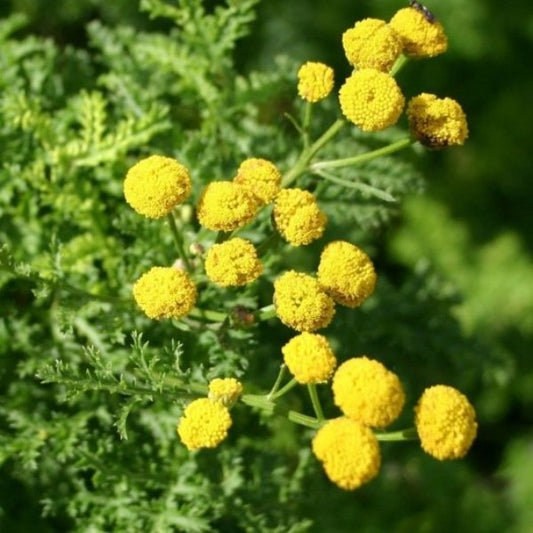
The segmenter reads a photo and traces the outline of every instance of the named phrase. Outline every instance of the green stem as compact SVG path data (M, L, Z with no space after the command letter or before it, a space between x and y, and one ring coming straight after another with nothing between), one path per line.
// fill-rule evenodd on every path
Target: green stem
M189 312L188 316L196 318L200 318L206 320L214 322L222 322L227 319L228 315L227 313L216 311L202 309L195 307Z
M192 272L192 267L190 262L185 252L183 240L182 235L178 229L173 213L172 212L167 215L167 219L172 232L178 254L180 258L183 262L188 272Z
M277 231L273 231L269 237L268 237L256 248L258 257L262 257L269 250L280 242L280 236Z
M279 398L285 394L290 390L295 387L298 383L293 377L290 381L277 391L276 393L272 395L267 395L270 396L272 400L278 399Z
M319 422L323 422L325 419L320 401L319 397L318 397L316 385L313 383L308 383L307 386L310 397L316 417Z
M403 67L407 62L409 58L405 54L401 54L397 59L393 66L392 67L389 73L391 76L395 76Z
M215 240L215 243L218 244L222 243L229 239L231 237L232 233L233 232L229 232L219 231Z
M377 440L382 441L407 441L418 440L418 434L415 427L405 429L391 432L374 432Z
M274 304L270 304L270 305L264 307L255 312L256 319L259 321L263 321L268 320L275 317L276 313Z
M310 143L309 126L311 121L312 109L312 103L307 101L304 109L303 126L303 135L304 151L308 149Z
M269 401L271 398L278 390L282 380L286 372L286 365L281 363L279 372L275 382L271 390L266 397Z
M413 138L407 137L386 146L373 151L351 157L333 160L317 162L311 165L310 170L313 171L320 171L324 169L350 166L354 166L363 163L381 156L387 155L395 152L407 147L416 142Z

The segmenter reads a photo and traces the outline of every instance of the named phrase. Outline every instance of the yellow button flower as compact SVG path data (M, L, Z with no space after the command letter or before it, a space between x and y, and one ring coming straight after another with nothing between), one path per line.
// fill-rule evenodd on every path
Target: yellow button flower
M277 167L271 162L267 160L258 158L249 158L242 162L237 172L237 176L234 178L234 182L240 184L255 196L262 205L270 203L276 196L280 189L282 176Z
M322 252L318 269L318 281L322 288L338 303L353 308L358 306L373 293L377 278L372 261L363 251L353 244L343 241L335 241L328 244Z
M244 226L254 218L258 210L259 206L257 199L243 186L233 182L223 181L216 181L210 183L203 191L200 197L197 208L198 219L201 225L206 228L212 230L229 232Z
M449 97L441 99L432 94L424 93L409 100L407 111L407 115L412 133L422 144L432 148L442 148L453 145L463 145L468 135L468 127L466 117L459 103Z
M213 448L217 446L227 437L228 431L231 426L232 422L228 408L221 403L215 402L207 398L200 398L192 402L186 407L177 427L177 432L183 444L190 450L194 450L202 448Z
M285 363L290 371L298 382L303 384L324 382L328 380L335 369L336 363L336 358L326 338L322 335L303 332L293 338L283 346L282 351Z
M241 395L243 390L242 384L234 378L215 378L209 382L208 388L209 390L209 399L213 401L218 402L229 408L236 402Z
M437 20L430 21L423 12L413 7L407 7L399 10L390 20L389 24L401 38L403 45L403 52L407 55L413 57L432 57L440 54L446 51L448 42L446 35L442 26Z
M125 198L127 202L136 212L149 218L159 218L171 212L174 207L187 199L191 191L191 181L188 169L172 158L155 155L141 160L129 169L123 184Z
M274 303L277 315L284 324L298 331L313 331L327 326L331 321L335 312L334 302L320 287L316 279L308 275L291 270L280 276L274 283Z
M405 395L398 377L379 362L364 356L350 359L339 366L333 378L332 387L335 403L347 417L366 425L378 428L384 428L395 420L399 415L405 403Z
M332 91L334 84L334 72L332 68L320 62L307 62L301 66L298 72L298 93L302 99L312 103L317 102L327 97Z
M178 318L187 315L192 309L196 303L197 293L196 287L187 273L172 267L154 267L140 277L133 287L133 294L137 304L147 316L153 319L172 318Z
M339 99L342 111L345 117L364 131L375 131L382 130L396 123L400 116L405 102L404 97L394 78L388 74L374 69L367 68L355 71L345 82L339 91Z
M373 432L367 427L348 418L343 417L327 421L318 431L312 442L312 449L314 454L323 464L324 469L329 479L339 487L346 490L353 490L370 481L378 474L381 463L379 444Z
M321 237L327 223L327 217L320 209L314 197L310 192L295 188L282 189L277 196L274 206L273 215L275 224L278 231L289 244L296 246L306 245Z
M476 412L465 396L453 387L442 385L436 385L425 390L415 408L415 423L422 447L427 453L440 460L461 458L467 453L477 434Z
M341 38L346 56L350 64L358 68L371 68L383 71L389 71L402 52L402 42L400 38L396 33L385 21L371 18L366 18L356 23L353 28L346 30Z
M234 238L219 244L214 244L208 251L205 262L205 267L206 273L210 280L219 285L224 287L231 286L241 286L250 283L258 278L262 273L262 265L257 255L256 249L252 243L241 238Z

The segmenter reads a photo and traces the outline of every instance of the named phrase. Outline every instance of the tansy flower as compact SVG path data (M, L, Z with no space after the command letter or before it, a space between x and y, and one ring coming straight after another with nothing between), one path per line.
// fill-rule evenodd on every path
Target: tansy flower
M312 449L315 456L320 460L329 479L341 488L348 490L353 490L370 481L378 474L380 468L381 460L378 441L372 431L367 427L357 422L347 418L341 417L326 422L318 431L312 442Z
M374 69L365 68L356 71L346 80L339 92L339 99L342 111L345 117L364 131L376 131L384 129L396 123L400 116L405 102L403 95L394 78L388 74Z
M273 163L267 160L258 158L249 158L242 162L237 172L234 182L240 184L255 196L262 205L265 205L272 201L279 192L281 184L281 173Z
M403 52L407 55L413 57L432 57L440 54L446 51L447 47L447 38L442 26L437 20L429 21L421 11L413 7L407 7L399 10L390 20L389 24L401 38L403 46Z
M422 144L432 148L442 148L452 145L462 145L469 134L466 117L459 103L449 97L441 99L432 94L423 93L409 100L407 111L407 115L412 133Z
M301 98L309 102L317 102L327 97L332 91L334 84L334 72L332 68L320 62L308 62L301 66L298 72L298 92Z
M172 267L154 267L140 277L133 287L133 294L136 302L148 317L155 319L183 317L189 313L196 303L197 293L196 287L187 273Z
M177 427L177 432L183 444L190 450L195 450L201 448L213 448L219 445L226 437L232 422L228 408L221 403L215 402L207 398L200 398L192 402L186 407Z
M346 30L342 37L342 41L345 53L349 63L358 68L371 68L383 71L389 71L402 51L402 41L396 33L385 21L371 18L366 18L356 23L353 28Z
M339 366L333 377L332 387L335 403L347 417L366 425L378 428L384 428L398 417L405 403L405 395L398 377L379 362L363 356L356 358L349 359Z
M335 311L334 302L320 287L316 279L308 275L291 270L281 275L274 283L274 303L277 315L284 324L298 331L313 331L325 327L330 323Z
M286 365L297 381L302 384L326 382L329 379L336 365L336 358L327 340L323 335L304 332L293 338L283 346L282 351Z
M373 293L376 282L376 274L371 260L363 251L353 244L343 241L335 241L328 244L322 252L318 269L318 280L321 287L338 303L353 308L357 307L369 296Z
M209 390L209 399L213 401L218 402L227 407L231 407L238 399L241 396L243 388L241 383L234 378L215 378L209 382L208 388Z
M257 279L262 274L262 265L258 258L256 250L252 243L241 238L234 238L219 244L215 244L208 250L205 262L205 267L206 273L210 280L219 285L224 287L245 285Z
M159 218L171 212L174 207L187 199L191 191L191 181L188 169L173 158L154 155L141 160L129 169L123 184L125 198L127 202L136 212L149 218Z
M248 189L237 183L225 181L214 181L207 185L203 191L198 202L197 211L199 221L202 226L211 230L229 232L244 226L254 218L257 212L259 205L257 199L250 193Z
M306 245L321 237L324 231L327 221L327 217L320 209L314 197L310 192L295 188L283 189L279 192L274 205L273 218L277 229L287 242L294 246Z
M467 453L477 434L476 412L465 396L453 387L442 385L436 385L425 390L415 408L415 423L422 447L427 453L440 460L461 458Z

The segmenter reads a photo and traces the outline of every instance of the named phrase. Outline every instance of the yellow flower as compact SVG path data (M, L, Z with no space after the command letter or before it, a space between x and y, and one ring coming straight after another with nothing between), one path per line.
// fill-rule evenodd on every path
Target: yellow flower
M436 21L429 21L421 11L413 7L407 7L399 10L392 18L389 24L401 38L403 45L403 52L407 55L413 57L432 57L440 54L446 51L447 47L447 37L441 24Z
M339 99L342 111L345 117L364 131L376 131L384 129L396 123L400 116L405 102L403 95L394 78L388 74L374 69L365 68L355 72L346 80L339 93Z
M237 172L234 182L240 184L256 197L261 204L265 205L271 202L279 192L281 184L281 173L273 163L267 160L258 158L249 158L242 162Z
M136 302L148 317L155 319L183 317L189 313L196 303L197 293L196 287L187 273L172 267L154 267L140 277L133 287L133 294Z
M172 158L155 155L141 160L129 169L123 184L125 198L127 202L136 212L149 218L159 218L171 212L174 207L187 199L191 191L191 181L188 169Z
M461 458L467 453L477 434L476 412L465 396L453 387L442 385L436 385L425 390L415 408L415 423L422 447L427 453L440 460Z
M297 381L303 384L324 382L328 380L335 369L336 363L336 358L327 340L323 335L304 332L293 338L283 346L282 351L286 365Z
M192 402L186 407L177 427L177 432L183 444L190 450L195 450L201 448L213 448L219 445L226 437L232 422L228 408L222 404L211 400L207 398L200 398Z
M242 384L234 378L215 378L209 382L209 399L213 401L218 402L229 408L236 402L241 395L243 390Z
M332 68L320 62L307 62L300 67L298 74L298 92L301 98L309 102L317 102L327 97L332 91L334 84L334 72Z
M274 303L277 315L284 324L298 331L313 331L327 326L331 321L335 312L334 302L320 287L316 279L308 275L291 270L280 276L274 283Z
M314 454L323 464L324 469L329 479L339 487L346 490L353 490L370 481L378 474L381 463L379 444L373 432L367 427L357 422L347 418L341 417L326 422L318 431L312 442L312 449Z
M219 285L224 287L231 286L241 286L250 283L258 278L262 272L262 265L257 256L256 249L252 243L241 238L233 238L222 243L213 245L208 251L205 262L205 267L206 273L210 280Z
M384 428L398 417L405 403L405 395L398 377L379 362L364 356L350 359L339 366L333 378L332 388L334 395L334 402L347 417L366 425L378 428Z
M424 93L409 100L407 111L407 115L412 133L422 144L432 148L442 148L452 145L462 145L468 135L468 127L465 115L459 103L450 98L441 99L432 94Z
M402 43L399 37L396 33L385 21L371 18L367 18L356 23L353 28L346 30L341 38L346 56L350 64L358 68L371 68L383 71L389 71L402 51Z
M200 197L197 208L198 218L201 225L206 228L212 230L229 232L244 226L254 218L258 210L259 205L256 198L243 186L233 182L223 181L216 181L210 183L203 191Z
M376 282L376 274L371 260L365 253L353 244L343 241L335 241L328 244L322 252L318 269L318 281L322 288L338 303L353 308L357 307L369 296L373 293Z
M310 192L295 188L290 189L282 189L277 196L274 206L273 215L275 224L277 229L287 242L294 246L306 245L321 237L324 231L327 221L327 217L320 209L314 197Z

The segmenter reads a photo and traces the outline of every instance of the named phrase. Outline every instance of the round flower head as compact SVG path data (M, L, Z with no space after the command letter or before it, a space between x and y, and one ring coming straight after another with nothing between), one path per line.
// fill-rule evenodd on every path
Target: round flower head
M208 251L205 262L205 267L206 273L210 280L219 285L224 287L231 286L241 286L250 283L258 278L262 272L262 265L257 256L256 250L252 243L241 238L233 238L222 243L213 245Z
M384 428L395 420L399 415L405 403L405 395L398 377L379 362L364 356L350 359L339 366L333 378L332 388L334 396L334 402L346 416L365 425L378 428Z
M227 407L231 407L238 399L241 396L243 388L241 383L234 378L215 378L209 382L209 399L213 401L218 402Z
M207 398L200 398L192 402L186 407L177 427L177 432L183 444L190 450L195 450L201 448L213 448L219 445L226 437L232 422L228 408L222 404L211 400Z
M284 324L298 331L313 331L325 327L330 323L335 311L334 302L320 287L316 279L308 275L291 270L281 275L274 283L274 303L277 315Z
M373 293L376 282L376 274L370 258L361 250L353 244L343 241L334 241L327 245L322 252L318 269L318 281L321 286L336 302L351 308L357 307L369 296Z
M455 100L448 98L441 99L432 94L423 93L409 100L407 111L407 115L412 133L422 144L432 148L442 148L452 145L462 145L468 135L468 127L465 115L460 105Z
M396 33L385 21L377 19L368 18L358 22L351 28L345 31L342 37L342 42L346 56L350 64L358 68L371 68L383 71L389 71L402 51L402 43L399 37Z
M476 412L465 396L453 387L442 385L438 385L426 389L419 400L415 408L415 423L422 447L427 453L440 460L462 458L468 451L477 434Z
M334 84L334 72L332 68L320 62L308 62L301 66L298 72L298 93L302 99L312 103L317 102L327 97L332 91Z
M283 346L282 351L286 365L297 381L303 384L324 382L328 380L335 369L336 363L336 358L327 340L323 335L304 332L293 338Z
M355 72L346 80L339 93L339 99L342 111L345 117L364 131L376 131L384 129L396 123L400 116L405 102L404 97L394 78L388 74L374 69L365 68Z
M139 278L133 287L133 294L137 304L147 316L153 319L172 318L178 318L187 315L192 309L196 303L197 293L196 287L187 273L172 267L153 267Z
M401 38L403 47L403 52L407 55L413 57L432 57L440 54L446 51L447 47L447 38L442 26L437 20L429 20L424 12L413 7L407 7L399 10L390 20L389 24Z
M203 191L200 197L197 208L198 218L201 225L206 228L212 230L229 232L244 226L254 218L257 212L259 205L256 198L243 186L233 182L223 181L210 182Z
M314 454L323 464L324 469L329 479L338 486L346 490L352 490L357 488L373 479L379 472L381 461L379 446L377 439L369 428L357 422L347 418L341 417L326 422L318 431L312 442L312 449Z
M237 172L234 182L240 184L253 194L262 205L266 205L274 199L280 190L281 182L281 173L273 163L267 160L258 158L249 158L242 162Z
M294 246L306 245L321 237L324 231L327 221L327 217L320 209L314 197L310 192L295 188L290 189L282 189L277 196L274 206L273 215L275 224L277 229L287 242Z
M172 158L155 155L141 160L129 169L123 184L125 198L127 202L136 212L149 218L159 218L171 212L174 207L187 199L191 191L191 181L188 169Z

